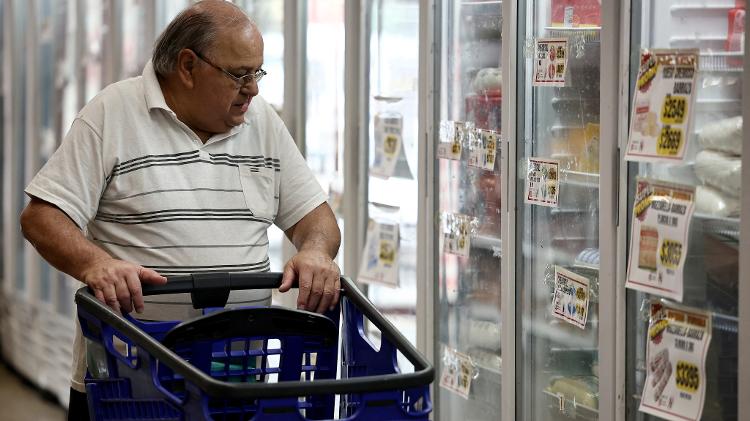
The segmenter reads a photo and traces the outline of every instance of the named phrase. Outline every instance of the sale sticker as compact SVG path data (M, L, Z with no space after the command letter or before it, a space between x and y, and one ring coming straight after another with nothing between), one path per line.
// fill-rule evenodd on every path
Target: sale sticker
M450 213L443 214L443 247L445 253L453 254L469 258L471 246L471 237L473 229L472 225L479 223L468 215Z
M646 340L646 373L639 411L668 420L680 421L701 419L705 399L706 381L705 361L711 337L712 322L710 314L696 309L687 308L659 301L652 301L650 305L649 327Z
M468 166L479 168L489 171L494 171L498 145L498 134L493 131L479 129L475 131L475 137L471 149Z
M401 116L397 116L384 117L376 114L374 118L375 148L374 160L369 171L371 175L383 178L388 178L392 176L402 149L402 128L403 122Z
M534 73L532 83L533 86L543 86L564 87L566 84L566 80L568 57L568 38L541 38L536 40L535 44L534 65Z
M383 284L390 286L399 286L398 270L399 260L398 256L399 248L399 227L398 223L392 223L378 222L371 218L368 224L366 241L358 276L359 281Z
M641 63L635 91L628 145L625 160L652 162L683 162L692 127L692 116L695 100L697 70L699 54L697 50L670 49L668 50L644 50L641 54Z
M551 207L557 207L559 194L559 160L536 158L528 158L528 164L525 191L525 203Z
M626 287L682 301L683 293L683 270L687 252L688 232L694 208L695 187L651 180L638 177L636 184L636 192L633 210L629 260Z
M440 378L440 386L455 393L468 400L472 381L477 376L476 368L469 356L455 350L445 347L443 357L443 367Z
M558 266L555 266L555 287L552 306L552 310L553 316L578 327L584 330L587 322L590 295L589 282L587 278Z
M440 140L438 144L436 153L438 158L453 160L460 160L462 155L463 147L464 142L470 131L466 127L464 123L459 121L443 121L440 125Z

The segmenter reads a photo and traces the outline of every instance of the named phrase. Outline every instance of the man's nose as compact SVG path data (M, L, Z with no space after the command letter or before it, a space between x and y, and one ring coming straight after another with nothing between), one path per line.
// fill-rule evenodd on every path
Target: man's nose
M257 81L252 81L250 82L245 84L240 88L240 92L245 95L251 96L255 96L259 93L259 89Z

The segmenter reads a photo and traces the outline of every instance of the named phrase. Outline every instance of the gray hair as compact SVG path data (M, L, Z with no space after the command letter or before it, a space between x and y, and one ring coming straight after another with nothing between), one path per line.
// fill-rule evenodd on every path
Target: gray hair
M190 49L199 54L203 54L212 47L219 34L220 26L216 18L211 12L200 7L193 6L182 11L173 19L157 40L154 47L152 61L155 72L163 77L175 71L179 52L185 49ZM249 18L238 8L241 14L228 22L223 20L220 27L231 27L241 23Z

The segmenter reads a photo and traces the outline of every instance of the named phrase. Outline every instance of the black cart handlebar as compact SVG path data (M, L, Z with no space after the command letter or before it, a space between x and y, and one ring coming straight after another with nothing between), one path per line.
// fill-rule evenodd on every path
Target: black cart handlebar
M175 372L194 384L210 396L235 399L291 397L304 395L357 393L415 388L430 384L434 378L434 367L414 347L374 306L362 293L351 279L341 276L341 295L351 301L407 359L414 367L414 373L401 373L338 379L324 379L311 382L289 381L274 383L232 383L219 381L193 366L154 338L136 327L129 321L95 298L87 286L76 291L75 302L95 317L110 325ZM222 273L170 277L165 285L142 285L143 295L154 295L180 293L190 293L196 298L196 291L210 296L212 288L208 284L214 284L214 291L231 290L264 289L278 288L281 284L282 273L265 272L236 274Z

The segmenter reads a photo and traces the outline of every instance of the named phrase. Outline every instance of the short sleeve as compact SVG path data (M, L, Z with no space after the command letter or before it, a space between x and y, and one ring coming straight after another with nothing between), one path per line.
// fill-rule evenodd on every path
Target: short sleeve
M73 123L70 130L59 147L32 180L25 190L27 195L41 199L55 205L68 215L82 230L96 215L101 195L106 185L106 175L102 151L103 147L101 137L92 126L78 117Z
M310 212L326 201L327 197L287 130L279 118L275 114L271 117L276 119L275 130L279 143L280 168L279 205L275 224L284 231L292 227Z

